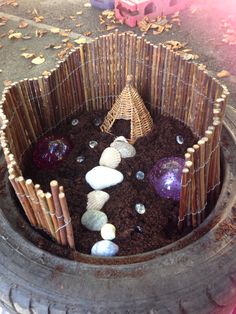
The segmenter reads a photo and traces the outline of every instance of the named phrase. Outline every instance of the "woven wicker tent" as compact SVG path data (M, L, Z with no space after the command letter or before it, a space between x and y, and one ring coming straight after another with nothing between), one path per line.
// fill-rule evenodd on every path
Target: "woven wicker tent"
M111 128L117 119L130 120L130 135L129 142L134 143L138 138L147 134L151 129L153 125L153 122L149 112L146 108L144 103L137 90L132 86L133 76L128 74L126 82L126 85L121 93L118 97L110 110L105 118L101 127L101 131L110 133Z

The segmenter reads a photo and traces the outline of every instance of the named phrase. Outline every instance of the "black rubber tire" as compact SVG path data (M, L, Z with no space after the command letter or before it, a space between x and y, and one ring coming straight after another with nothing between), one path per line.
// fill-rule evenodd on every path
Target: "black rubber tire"
M72 261L60 258L40 249L33 244L40 240L40 235L32 229L22 218L10 194L5 165L1 167L0 182L0 297L1 305L11 313L67 314L72 313L121 313L196 314L230 314L236 303L236 248L235 241L236 229L235 225L236 205L235 193L236 189L236 115L234 109L228 107L225 127L223 131L222 146L225 163L224 183L220 197L214 210L201 226L188 235L177 242L164 248L146 254L138 255L130 259L124 258L107 259L106 264L100 263L99 259L75 253L76 259L81 261ZM57 246L48 241L48 252ZM23 232L19 225L24 226ZM221 236L224 228L225 234Z

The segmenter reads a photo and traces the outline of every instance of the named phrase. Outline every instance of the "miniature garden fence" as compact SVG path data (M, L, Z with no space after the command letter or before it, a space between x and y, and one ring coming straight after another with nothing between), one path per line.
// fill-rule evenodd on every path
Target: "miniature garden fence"
M179 229L186 223L194 228L204 220L206 206L209 199L214 202L219 193L220 177L220 137L228 92L227 88L211 77L198 65L185 61L177 54L161 45L156 46L147 41L142 37L127 33L121 35L116 32L96 39L90 43L86 43L71 51L63 62L59 62L49 75L33 79L25 79L13 84L4 90L3 97L0 105L1 143L5 156L9 173L9 179L30 222L34 226L45 230L59 243L74 248L73 232L69 212L63 187L59 187L56 181L51 182L51 192L43 192L38 184L34 184L31 179L25 180L23 175L26 164L24 156L27 151L38 138L64 121L76 112L110 109L125 85L127 75L132 74L134 78L134 84L152 115L161 114L170 116L181 121L189 127L199 140L193 147L189 147L185 155L186 161L182 176L182 185L179 209Z

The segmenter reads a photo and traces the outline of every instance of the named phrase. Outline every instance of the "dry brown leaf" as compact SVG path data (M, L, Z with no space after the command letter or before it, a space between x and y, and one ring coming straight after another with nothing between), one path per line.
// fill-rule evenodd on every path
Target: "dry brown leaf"
M56 50L63 48L62 47L62 45L57 45L52 48Z
M41 23L44 19L44 17L42 16L36 16L35 15L34 20L36 23Z
M3 16L1 17L0 18L0 26L5 26L8 20L8 18L4 16Z
M7 37L10 39L18 39L22 38L22 33L20 32L15 32L17 33L12 33Z
M68 17L72 20L76 20L78 18L75 16L70 16Z
M81 23L78 23L77 22L76 27L80 27L84 24Z
M2 33L4 34L0 34L0 38L3 38L7 36L7 33Z
M81 37L73 41L77 44L83 44L87 42L87 39L85 37Z
M28 35L24 35L26 36L22 36L22 39L27 40L31 39L32 37Z
M21 20L19 23L18 28L22 29L27 28L29 24L24 20Z
M39 65L45 62L45 58L41 56L39 56L33 59L32 60L31 62L36 65Z
M88 32L84 32L83 35L85 36L89 36L93 33L90 31L86 31Z
M59 35L64 37L68 37L69 35L69 33L64 30L65 31L60 31Z
M173 50L178 50L184 48L186 45L186 43L182 43L178 41L174 40L169 40L171 41L167 41L163 44L165 45L169 48ZM183 50L185 52L189 52L184 50ZM191 51L190 49L186 49L186 50L190 50Z
M4 47L3 46L0 42L0 49Z
M40 29L36 29L35 34L36 37L41 38L48 32L45 30Z
M109 31L117 28L117 25L108 25L105 27L107 28L105 29Z
M226 70L223 70L217 73L217 75L218 78L223 78L231 76L231 73L230 72Z
M45 70L45 71L42 72L42 75L44 76L48 76L52 73L50 72Z
M87 2L89 3L84 3L84 7L88 8L91 7L91 3Z
M50 30L52 32L50 33L57 34L60 32L60 28L53 28Z
M30 59L35 57L35 54L33 53L23 53L20 55L26 59Z
M4 86L7 87L11 85L12 83L12 81L10 80L4 80L3 83Z
M187 53L180 51L178 53L185 61L189 61L198 59L200 57L196 54Z

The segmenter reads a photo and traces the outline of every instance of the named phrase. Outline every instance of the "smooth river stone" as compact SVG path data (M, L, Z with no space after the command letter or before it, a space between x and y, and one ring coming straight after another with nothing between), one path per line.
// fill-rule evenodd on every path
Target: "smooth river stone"
M114 225L109 223L108 223L104 225L103 226L101 229L101 237L105 240L111 240L115 239L116 235L116 229Z
M136 154L136 150L133 145L130 144L123 141L118 141L116 140L109 145L119 151L121 158L130 158L135 156Z
M115 255L118 253L119 249L118 245L108 240L102 240L97 242L93 245L93 246L91 250L91 254L95 256L99 256L110 257Z
M81 219L81 223L88 229L92 231L100 231L103 225L104 225L107 223L108 219L106 214L100 211L94 210L87 210L83 215Z
M88 172L86 174L85 179L88 184L94 189L97 190L101 190L117 184L122 182L124 177L122 173L114 169L103 166L96 166Z

